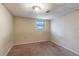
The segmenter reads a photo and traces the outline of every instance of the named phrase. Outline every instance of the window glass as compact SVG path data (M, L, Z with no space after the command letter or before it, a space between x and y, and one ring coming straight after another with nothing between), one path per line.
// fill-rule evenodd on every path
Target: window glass
M36 22L36 26L37 30L44 30L45 25L43 20L37 20Z

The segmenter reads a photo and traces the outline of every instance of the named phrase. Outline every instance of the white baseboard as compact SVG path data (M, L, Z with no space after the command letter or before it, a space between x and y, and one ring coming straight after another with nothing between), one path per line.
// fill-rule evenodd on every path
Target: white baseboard
M17 45L25 44L34 43L41 42L50 41L48 40L44 40L40 41L36 41L32 42L20 43L15 44L14 46Z
M78 55L79 55L79 53L78 52L71 49L62 45L55 42L56 41L50 41L52 42L68 50Z
M11 46L11 48L10 46L4 55L4 56L8 56L7 55L13 46Z

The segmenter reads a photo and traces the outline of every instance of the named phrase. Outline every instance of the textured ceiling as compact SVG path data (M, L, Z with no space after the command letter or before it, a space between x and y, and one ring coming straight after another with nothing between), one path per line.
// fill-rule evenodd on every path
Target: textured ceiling
M5 3L4 5L6 6L11 13L15 16L28 17L39 19L54 19L54 18L63 16L68 14L74 11L79 10L79 4L77 3L48 3L50 4L45 3L39 4L41 6L41 10L37 13L32 9L32 6L37 4L28 3L24 4L26 3ZM51 12L47 13L45 12L49 10L49 11Z

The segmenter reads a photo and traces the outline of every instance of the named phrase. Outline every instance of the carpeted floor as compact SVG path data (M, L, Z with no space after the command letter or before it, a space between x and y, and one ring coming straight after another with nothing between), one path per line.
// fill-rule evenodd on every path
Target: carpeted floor
M59 46L54 43L47 41L48 42L43 42L33 43L27 44L17 45L12 48L8 54L8 56L76 56L78 55L64 48Z

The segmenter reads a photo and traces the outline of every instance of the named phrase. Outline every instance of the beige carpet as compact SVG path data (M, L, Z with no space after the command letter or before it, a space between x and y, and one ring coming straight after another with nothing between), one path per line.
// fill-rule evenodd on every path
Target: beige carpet
M48 42L43 42L33 43L27 44L17 45L12 48L8 54L8 56L77 56L75 53L71 52L66 49L59 46L54 43L50 42L46 41Z

